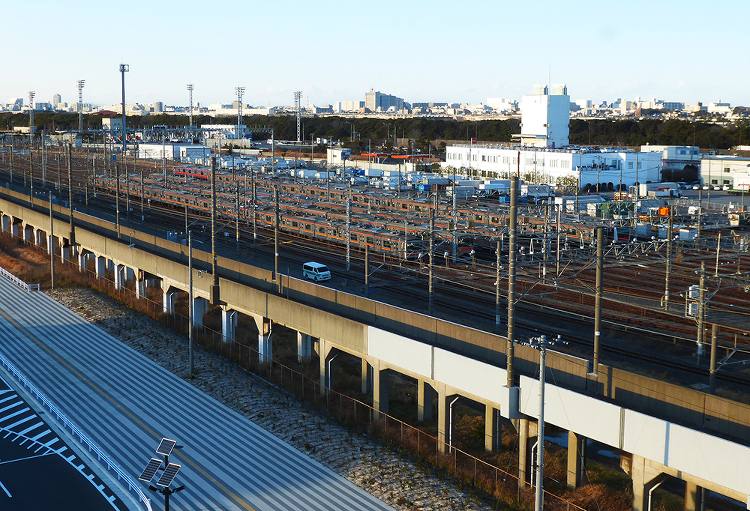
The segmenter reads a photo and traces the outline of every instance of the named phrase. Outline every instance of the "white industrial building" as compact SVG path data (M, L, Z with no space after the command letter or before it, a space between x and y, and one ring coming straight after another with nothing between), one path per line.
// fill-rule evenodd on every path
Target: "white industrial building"
M643 152L657 152L662 154L662 170L664 178L671 181L670 173L674 171L680 171L684 170L686 166L691 165L699 168L701 164L701 154L698 146L675 146L653 145L644 145L639 149Z
M750 158L746 158L727 156L714 156L701 159L700 164L701 181L703 185L709 185L713 187L722 187L727 186L733 189L750 191L750 177L747 176L750 172Z
M512 146L508 144L461 144L447 147L445 165L460 169L461 173L474 174L489 178L507 178L515 174L528 183L564 186L605 184L610 183L628 185L632 185L636 182L657 182L661 180L661 153L655 152L641 153L627 149L575 147L553 148L521 146Z
M639 152L617 148L598 148L569 146L569 129L570 101L565 85L555 85L550 88L538 84L531 95L522 96L522 133L513 137L520 140L520 145L500 144L460 144L447 147L444 166L458 169L462 174L477 175L488 178L508 178L515 173L526 183L558 186L613 185L632 185L636 183L657 182L661 180L662 152Z
M182 161L192 157L197 157L212 153L210 149L202 145L183 143L167 143L163 144L157 143L138 143L138 158L159 160L166 159L172 161Z
M566 147L569 143L570 98L565 85L554 85L549 88L543 85L536 85L531 95L523 95L521 105L522 117L521 134L513 137L520 139L521 144L525 146L544 147Z

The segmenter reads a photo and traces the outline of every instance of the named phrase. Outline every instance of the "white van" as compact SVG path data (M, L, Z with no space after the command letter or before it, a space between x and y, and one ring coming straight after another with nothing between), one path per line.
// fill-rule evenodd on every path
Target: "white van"
M316 281L329 280L331 279L331 273L329 269L325 265L315 262L308 262L303 264L303 274L304 278Z

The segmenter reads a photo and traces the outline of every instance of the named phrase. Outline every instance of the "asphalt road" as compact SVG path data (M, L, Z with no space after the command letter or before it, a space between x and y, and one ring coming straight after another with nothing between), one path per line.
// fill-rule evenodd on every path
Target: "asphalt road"
M108 509L125 510L125 506L56 434L40 416L16 392L1 375L0 378L0 509L7 511L49 510L64 511L104 510Z

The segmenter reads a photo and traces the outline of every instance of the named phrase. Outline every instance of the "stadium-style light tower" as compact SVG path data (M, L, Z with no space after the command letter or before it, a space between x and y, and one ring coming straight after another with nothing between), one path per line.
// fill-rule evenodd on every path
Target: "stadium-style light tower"
M122 157L125 158L126 148L126 117L125 94L125 73L129 71L129 65L125 64L120 64L119 67L122 77Z
M29 113L30 111L29 129L30 127L29 134L29 140L33 142L34 128L34 103L35 91L29 91L28 95L30 102L30 108Z
M82 111L83 107L82 98L82 90L85 84L85 80L77 80L78 94L78 108L79 126L78 128L79 132L83 132L83 128Z
M242 114L242 97L245 91L245 87L237 86L239 87L235 87L235 91L237 96L238 101L237 136L238 140L241 136Z
M301 141L301 99L302 91L297 91L294 93L295 101L295 107L297 127L297 143L299 144Z
M189 117L189 126L192 131L193 123L193 94L194 86L193 84L189 84L187 85L187 89L189 92L189 102L190 106Z

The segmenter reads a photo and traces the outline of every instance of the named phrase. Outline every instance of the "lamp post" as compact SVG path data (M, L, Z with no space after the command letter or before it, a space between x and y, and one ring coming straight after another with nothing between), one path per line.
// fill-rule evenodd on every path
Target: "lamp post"
M85 80L77 80L78 94L78 130L80 134L83 130L82 111L83 106L82 99L82 90L85 84Z
M543 471L544 449L544 428L545 384L546 348L550 346L568 343L562 340L560 334L554 341L548 341L545 335L535 338L531 338L528 342L522 343L540 351L539 399L539 408L537 445L536 468L535 495L535 511L543 511Z

